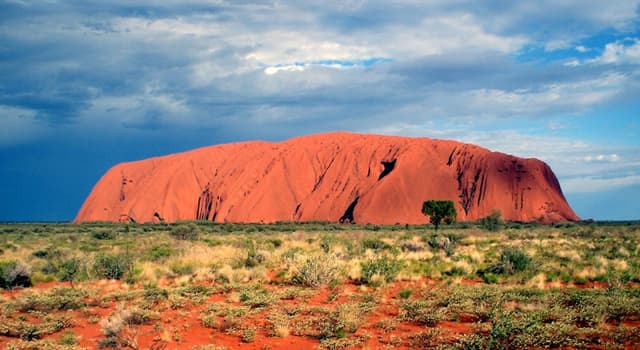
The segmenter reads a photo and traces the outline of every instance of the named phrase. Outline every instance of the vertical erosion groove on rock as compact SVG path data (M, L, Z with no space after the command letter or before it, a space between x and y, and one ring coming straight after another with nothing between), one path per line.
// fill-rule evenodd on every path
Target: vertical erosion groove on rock
M196 220L208 220L212 208L213 200L213 194L209 191L209 186L207 184L199 196L197 201L196 214Z

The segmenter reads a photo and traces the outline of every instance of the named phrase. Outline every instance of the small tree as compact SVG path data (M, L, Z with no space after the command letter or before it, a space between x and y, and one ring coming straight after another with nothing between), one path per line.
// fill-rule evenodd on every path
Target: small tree
M81 261L77 258L72 258L65 260L60 263L59 268L58 276L61 281L69 281L72 289L74 288L73 283L80 271L81 265Z
M423 203L422 209L422 213L429 216L430 223L434 225L436 232L442 220L447 224L455 223L457 214L453 201L447 200L428 200Z

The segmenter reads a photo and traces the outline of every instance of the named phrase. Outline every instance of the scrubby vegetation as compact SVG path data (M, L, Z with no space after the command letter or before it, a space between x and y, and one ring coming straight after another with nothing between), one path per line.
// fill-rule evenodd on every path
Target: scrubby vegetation
M244 344L258 347L278 338L287 338L311 348L392 347L475 349L581 348L629 348L640 342L640 225L636 223L575 223L548 225L503 222L496 214L477 223L446 225L435 232L428 226L339 225L331 223L293 223L238 225L197 222L152 225L122 224L0 224L0 298L0 342L8 349L79 349L83 348L176 349L230 349ZM87 335L86 330L93 328L95 335Z

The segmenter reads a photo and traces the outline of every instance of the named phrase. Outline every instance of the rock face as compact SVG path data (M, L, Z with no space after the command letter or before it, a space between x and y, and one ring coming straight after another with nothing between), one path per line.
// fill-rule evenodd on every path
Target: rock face
M476 220L489 214L497 208L507 220L549 222L579 220L564 198L559 184L550 167L538 159L524 159L491 151L474 145L442 140L343 133L329 133L291 139L280 143L258 142L233 143L202 148L182 153L115 165L99 180L77 215L76 221L122 221L151 222L199 219L220 222L330 221L385 224L404 223L415 224L429 222L421 212L422 203L429 199L449 199L455 202L459 221Z

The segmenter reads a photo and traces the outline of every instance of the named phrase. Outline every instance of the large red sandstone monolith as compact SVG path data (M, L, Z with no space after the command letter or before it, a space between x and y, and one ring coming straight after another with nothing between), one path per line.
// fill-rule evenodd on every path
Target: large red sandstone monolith
M193 220L224 222L331 221L384 224L405 223L415 224L429 221L421 212L422 203L429 199L449 199L455 202L459 221L476 220L498 209L506 220L549 222L579 220L564 198L557 179L548 165L538 159L524 159L459 142L429 139L344 133L340 132L300 137L277 143L263 142L246 142L212 146L181 153L116 165L99 180L77 215L76 221L132 221L139 222Z

